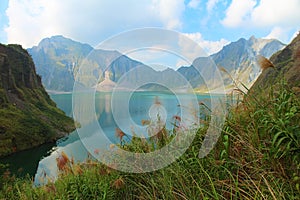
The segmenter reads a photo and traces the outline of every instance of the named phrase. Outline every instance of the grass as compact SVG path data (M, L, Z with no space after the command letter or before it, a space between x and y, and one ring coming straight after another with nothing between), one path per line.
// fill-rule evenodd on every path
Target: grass
M300 145L300 105L299 98L295 96L285 83L281 83L263 95L253 95L243 93L243 100L237 100L234 105L229 106L229 112L225 125L222 129L222 133L217 144L207 157L200 159L198 155L207 128L206 123L198 129L196 136L186 152L172 164L162 169L152 172L139 174L120 172L102 164L91 158L81 163L75 163L63 153L58 157L57 162L59 169L59 178L54 182L50 180L43 186L33 187L33 182L30 178L20 179L13 177L5 169L2 165L2 170L0 199L288 199L300 199ZM130 141L125 139L126 134L117 130L117 135L120 139L120 147L130 151L147 153L159 148L172 140L176 130L169 131L164 128L159 135L149 140L134 138ZM143 124L150 124L147 120ZM49 179L45 173L45 180Z

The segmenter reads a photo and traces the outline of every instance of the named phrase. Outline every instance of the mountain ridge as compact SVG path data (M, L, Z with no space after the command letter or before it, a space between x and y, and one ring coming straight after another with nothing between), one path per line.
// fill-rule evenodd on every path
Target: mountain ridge
M68 38L61 36L52 36L52 37L43 39L38 45L28 49L37 67L37 72L41 75L44 86L49 90L60 91L72 91L75 78L77 72L80 65L87 56L89 56L92 58L92 62L86 63L92 66L98 65L92 68L94 71L90 72L100 74L103 67L96 63L103 63L108 64L112 59L121 55L121 54L116 51L110 51L95 49L89 45L80 43ZM94 53L90 55L91 51Z
M220 51L208 57L216 64L216 67L221 67L227 71L230 75L230 78L227 74L223 74L223 82L225 83L225 87L232 88L233 80L231 79L237 80L250 87L254 82L260 73L261 71L257 63L256 59L258 55L269 57L274 53L283 48L285 45L279 41L274 39L262 39L251 36L248 40L241 38L236 41L224 46ZM194 60L193 64L189 67L179 68L178 71L184 75L188 80L192 80L194 86L197 87L202 84L203 84L203 80L199 76L201 75L198 73L203 71L203 65L199 64L200 60L205 58L199 57Z
M83 60L86 62L88 71L83 71L84 76L78 76L77 81L81 82L89 86L94 86L98 82L104 81L104 75L105 71L110 71L112 75L111 80L116 82L126 73L133 70L129 76L134 81L144 82L138 78L149 80L141 73L143 72L152 77L153 82L163 77L163 84L170 85L170 81L175 83L174 87L185 87L186 81L181 81L181 85L177 83L171 76L175 76L175 79L179 80L177 73L189 81L193 88L202 88L203 92L206 88L204 83L203 78L199 77L199 72L203 71L204 66L200 66L199 63L208 58L196 58L191 66L180 67L176 71L172 69L168 70L163 70L158 73L150 67L139 61L134 60L116 51L111 51L96 49L87 44L83 44L61 36L55 36L41 40L39 45L28 49L36 64L38 73L41 74L43 83L47 90L64 91L68 92L72 91L78 69ZM245 84L250 86L256 79L260 72L260 70L256 63L256 56L260 54L267 57L284 47L284 44L277 40L256 38L253 36L247 40L242 38L225 46L218 52L208 57L214 61L218 67L224 67L231 75L234 79L238 79ZM228 77L223 76L226 87L230 87L232 80ZM46 48L51 42L55 44ZM205 77L208 79L213 79L213 77ZM81 47L85 50L80 51Z
M281 81L285 81L288 86L300 97L300 34L298 34L285 48L271 56L270 61L273 66L266 69L261 73L257 80L253 85L250 91L253 93L266 90L271 86L276 84Z

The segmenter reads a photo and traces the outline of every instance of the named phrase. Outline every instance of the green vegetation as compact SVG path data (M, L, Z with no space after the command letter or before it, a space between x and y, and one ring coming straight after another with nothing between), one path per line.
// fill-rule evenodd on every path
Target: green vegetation
M248 93L238 88L234 90L237 96L228 107L229 112L224 127L219 127L222 132L214 149L204 158L199 158L199 151L209 123L209 119L201 120L201 124L192 143L184 154L178 159L167 167L153 172L136 174L121 172L113 169L116 163L112 163L108 166L102 164L91 158L81 163L77 163L62 152L56 160L59 171L59 178L55 182L45 174L40 181L46 183L38 187L33 187L33 182L30 177L21 179L15 177L6 170L6 166L0 165L0 199L138 199L279 199L296 200L300 198L300 101L297 95L299 75L299 53L298 42L291 43L288 47L272 57L272 63L264 59L262 64L263 73ZM187 130L178 132L181 117L173 116L178 121L174 123L174 130L167 131L163 124L159 124L164 128L148 140L134 137L130 140L124 140L127 134L116 128L116 134L120 139L120 147L128 151L147 153L155 150L169 143L176 134L190 134ZM17 119L22 118L22 112L3 112ZM239 84L229 76L235 87L242 85L247 90L244 84ZM36 108L43 110L45 103L40 103ZM4 94L0 101L6 103L8 99ZM210 112L202 102L203 111ZM51 109L44 111L47 115L51 113ZM282 64L287 67L282 73ZM146 120L142 124L152 124ZM299 34L294 41L299 41ZM12 123L8 120L2 124ZM99 153L96 148L94 153ZM0 134L3 129L0 126ZM33 122L29 120L28 125Z
M50 99L47 94L37 89L31 90L24 88L21 91L23 100L21 109L18 105L11 103L7 103L0 108L0 156L7 155L11 153L26 149L43 144L47 142L51 142L60 137L63 137L66 133L71 132L74 128L74 123L72 119L65 116L65 113L54 106L48 103L46 99Z
M82 163L75 163L63 153L58 157L57 162L60 173L58 180L54 182L49 181L45 186L33 187L31 178L23 179L18 179L3 170L0 199L289 199L300 199L300 148L299 144L300 138L300 101L287 86L281 82L266 94L260 95L243 94L243 100L235 102L234 106L229 107L229 113L219 141L207 157L200 159L198 155L207 126L207 122L203 121L204 126L198 130L195 138L191 146L178 160L167 167L154 172L139 174L126 173L117 171L90 158ZM177 132L174 124L174 131L162 130L158 136L150 140L135 138L128 142L122 139L126 134L118 130L117 135L123 141L118 145L127 150L138 152L149 152L169 142ZM149 124L145 120L142 124Z
M0 157L1 157L20 151L41 145L48 142L52 142L57 139L66 135L75 129L74 123L71 118L66 116L64 112L57 108L55 103L50 98L41 83L41 78L36 74L34 64L28 52L19 45L4 45L0 44Z

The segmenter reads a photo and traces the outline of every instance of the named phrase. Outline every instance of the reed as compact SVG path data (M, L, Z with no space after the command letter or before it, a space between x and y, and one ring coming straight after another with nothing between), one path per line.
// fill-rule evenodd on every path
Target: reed
M257 60L260 67L262 71L267 70L265 69L271 68L275 69L275 68L272 62L263 56L259 55L258 57L257 55Z

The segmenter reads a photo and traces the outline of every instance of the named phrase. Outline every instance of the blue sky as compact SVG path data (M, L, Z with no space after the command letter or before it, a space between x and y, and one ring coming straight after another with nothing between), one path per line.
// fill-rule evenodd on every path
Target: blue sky
M130 29L148 27L160 27L178 31L185 34L198 43L205 49L208 54L215 53L230 41L235 41L242 37L247 39L253 35L260 38L276 38L287 44L296 35L300 28L300 0L195 0L88 0L84 1L80 0L1 0L0 9L0 43L18 43L27 48L38 44L41 39L55 35L63 35L78 41L90 44L94 46L103 40L111 36Z

